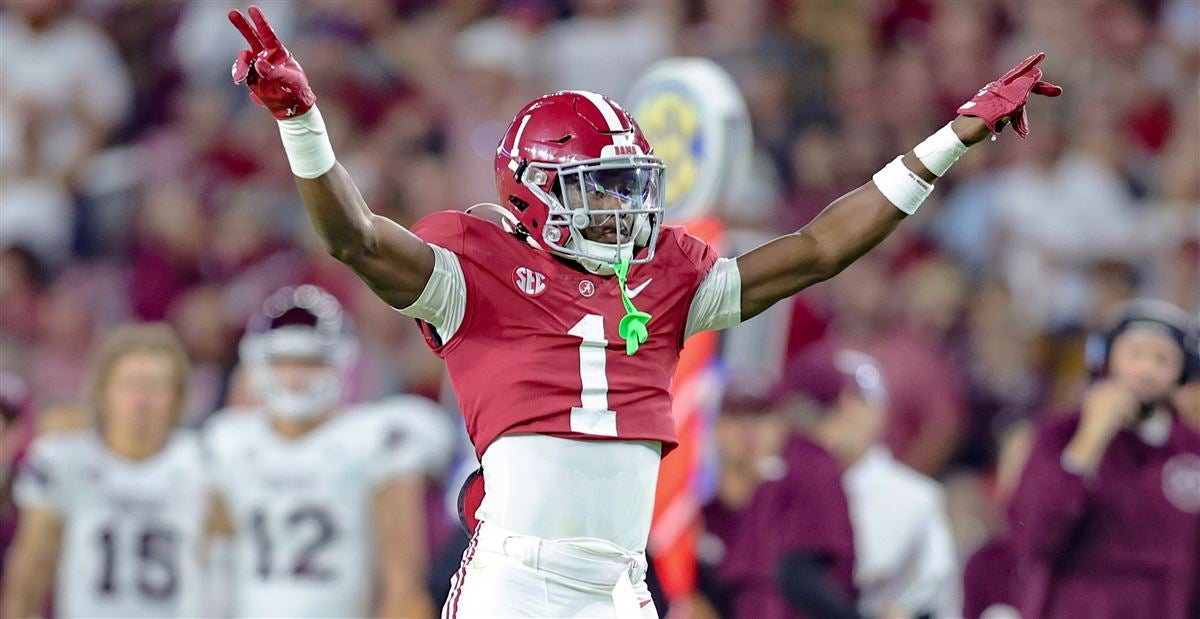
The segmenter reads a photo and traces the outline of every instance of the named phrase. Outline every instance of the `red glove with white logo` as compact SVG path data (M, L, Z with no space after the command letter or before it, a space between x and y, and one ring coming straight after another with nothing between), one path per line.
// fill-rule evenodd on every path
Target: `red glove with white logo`
M1029 129L1025 106L1031 93L1051 97L1056 97L1062 94L1062 88L1058 86L1042 80L1042 70L1036 67L1046 56L1042 51L1023 61L999 79L988 84L983 88L970 100L958 108L957 114L977 117L984 121L990 131L994 134L999 134L1007 122L1011 121L1016 132L1022 138L1028 137Z
M250 5L248 12L253 25L237 10L230 11L228 17L250 45L250 49L244 49L239 52L232 69L233 79L236 84L246 84L251 92L250 97L257 104L267 107L277 119L283 120L304 114L315 104L316 98L300 65L278 39L259 7Z

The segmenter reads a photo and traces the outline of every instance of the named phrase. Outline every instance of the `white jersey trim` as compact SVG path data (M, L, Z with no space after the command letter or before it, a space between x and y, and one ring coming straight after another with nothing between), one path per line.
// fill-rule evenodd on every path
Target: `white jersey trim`
M449 342L459 329L464 319L466 304L466 283L458 256L452 252L435 244L429 243L435 254L435 267L425 288L419 298L410 306L396 310L405 315L422 320L435 327L443 343Z
M593 538L607 541L631 552L644 552L648 541L662 448L659 441L601 440L575 440L539 434L502 435L486 449L481 460L486 492L475 516L480 520L515 533L551 540Z
M449 342L461 326L465 316L466 300L466 283L458 256L451 251L431 243L430 247L435 251L435 266L426 287L418 299L410 306L396 310L405 315L422 320L435 327L444 342ZM735 259L719 258L699 285L689 310L684 338L703 331L726 329L741 322L741 278Z
M718 259L698 287L689 309L685 332L685 339L696 333L712 330L719 330L731 327L741 322L741 285L740 272L734 259L722 257Z

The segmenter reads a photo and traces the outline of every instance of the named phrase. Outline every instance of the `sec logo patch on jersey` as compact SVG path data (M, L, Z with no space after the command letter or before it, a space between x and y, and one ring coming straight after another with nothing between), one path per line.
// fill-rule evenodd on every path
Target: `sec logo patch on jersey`
M513 281L519 291L531 297L537 297L544 293L546 289L546 279L544 274L532 270L526 267L521 266L516 268L513 273Z

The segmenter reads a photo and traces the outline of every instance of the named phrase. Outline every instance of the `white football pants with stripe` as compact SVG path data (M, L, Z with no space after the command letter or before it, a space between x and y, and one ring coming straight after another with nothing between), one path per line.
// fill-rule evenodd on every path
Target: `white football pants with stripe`
M515 534L483 521L464 553L461 567L451 580L451 592L442 610L442 619L509 618L579 618L656 619L658 615L645 582L646 560L643 553L631 553L603 540L584 538L550 541L535 537Z

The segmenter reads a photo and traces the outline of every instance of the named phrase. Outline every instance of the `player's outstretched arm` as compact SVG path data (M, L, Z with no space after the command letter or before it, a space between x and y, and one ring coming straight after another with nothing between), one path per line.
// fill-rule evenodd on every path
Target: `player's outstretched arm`
M410 306L420 297L433 271L435 258L433 251L424 241L392 220L371 212L348 174L340 164L335 163L328 173L314 179L296 178L297 186L315 227L322 238L330 254L354 270L380 298L394 307L403 308Z
M408 474L392 480L378 490L375 495L373 509L377 567L381 577L382 590L375 616L380 618L399 617L432 617L435 613L435 607L425 587L426 569L429 559L429 553L425 543L423 503L425 477L419 474Z
M259 8L251 5L248 18L234 9L228 17L250 46L239 53L233 67L234 82L248 86L253 102L268 108L278 120L283 143L302 198L313 222L331 255L351 267L383 300L398 308L408 307L420 296L433 270L435 260L433 250L423 241L395 222L371 212L349 175L336 161L319 111L315 106L316 98L300 65L279 40Z
M932 190L933 183L971 146L1000 131L1010 121L1021 138L1029 132L1025 106L1030 93L1058 97L1062 89L1041 80L1042 72L1036 66L1045 56L1040 53L1027 59L999 79L982 88L972 100L960 107L958 118L911 151L887 165L869 182L832 203L807 226L795 233L773 240L736 259L741 279L741 319L746 320L762 312L775 303L815 283L831 278L887 237L906 216L913 213Z

